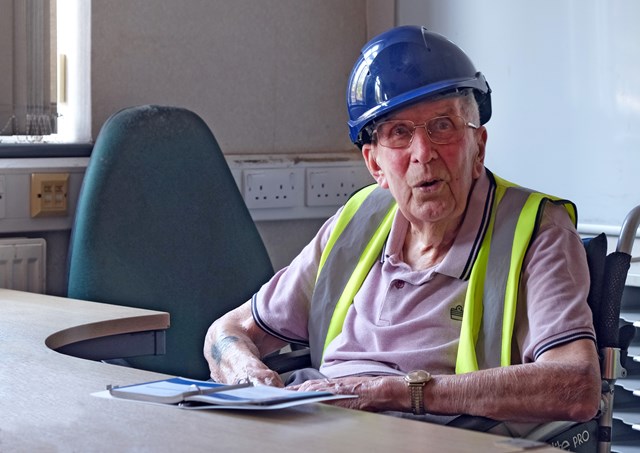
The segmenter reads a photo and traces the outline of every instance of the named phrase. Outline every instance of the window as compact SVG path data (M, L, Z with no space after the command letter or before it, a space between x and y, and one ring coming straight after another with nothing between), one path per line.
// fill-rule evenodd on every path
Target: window
M0 48L0 143L33 142L90 142L90 107L90 0L0 0L0 40L3 44Z
M57 109L56 87L56 0L31 0L17 1L2 0L2 10L10 14L3 14L3 23L5 50L2 56L3 79L5 83L0 91L0 135L25 135L36 136L49 135L56 132Z

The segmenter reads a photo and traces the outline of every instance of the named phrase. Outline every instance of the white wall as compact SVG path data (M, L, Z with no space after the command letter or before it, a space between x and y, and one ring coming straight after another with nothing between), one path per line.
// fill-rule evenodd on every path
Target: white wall
M602 225L620 225L629 209L640 203L640 31L640 3L635 0L548 0L526 1L500 0L397 0L397 25L418 24L445 35L464 49L487 78L493 92L494 116L488 124L487 166L502 177L526 186L568 198L577 203L582 230L603 230Z

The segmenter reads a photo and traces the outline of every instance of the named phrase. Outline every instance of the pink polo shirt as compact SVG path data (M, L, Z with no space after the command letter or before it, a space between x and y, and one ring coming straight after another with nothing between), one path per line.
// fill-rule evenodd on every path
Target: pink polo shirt
M402 248L409 223L398 210L380 260L370 271L347 314L342 331L327 347L320 371L329 377L356 375L404 374L412 369L425 369L436 374L454 374L465 295L468 282L465 278L473 260L474 243L486 221L483 211L490 187L489 179L484 173L474 186L461 228L450 250L440 263L427 270L414 271L403 261ZM589 284L589 274L583 245L564 208L548 203L538 234L526 256L515 325L516 356L514 362L530 363L543 352L555 346L581 338L595 339L590 310L586 302ZM320 257L338 215L337 213L325 223L315 237L289 265L280 271L254 295L252 306L254 319L267 332L286 341L304 343L308 340L308 311Z

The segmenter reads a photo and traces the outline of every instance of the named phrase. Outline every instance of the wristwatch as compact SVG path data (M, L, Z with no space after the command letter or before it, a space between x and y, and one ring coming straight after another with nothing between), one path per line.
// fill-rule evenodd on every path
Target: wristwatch
M424 395L423 389L425 386L432 378L429 372L422 370L415 370L408 373L404 376L404 379L407 384L410 394L413 413L417 415L425 414Z

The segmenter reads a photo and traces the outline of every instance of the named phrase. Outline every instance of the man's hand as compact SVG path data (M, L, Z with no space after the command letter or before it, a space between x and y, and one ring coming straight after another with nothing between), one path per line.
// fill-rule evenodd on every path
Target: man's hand
M224 336L210 346L211 356L212 360L209 361L212 379L218 382L232 384L250 382L255 385L266 385L279 387L283 387L283 383L278 373L268 368L250 352L245 352L248 348L243 344L238 344L241 340L235 336ZM205 342L205 348L209 345Z
M357 395L358 398L329 401L326 403L347 408L376 412L393 410L408 411L409 395L405 382L401 376L380 376L376 377L364 376L353 376L344 378L309 380L299 385L286 387L289 389L303 391L327 391L341 395Z
M209 365L211 378L217 382L233 384L248 381L256 385L266 385L283 387L283 383L278 373L268 368L259 358L267 353L279 349L285 343L269 335L256 325L251 314L250 301L238 308L228 313L213 323L206 335L203 351Z

